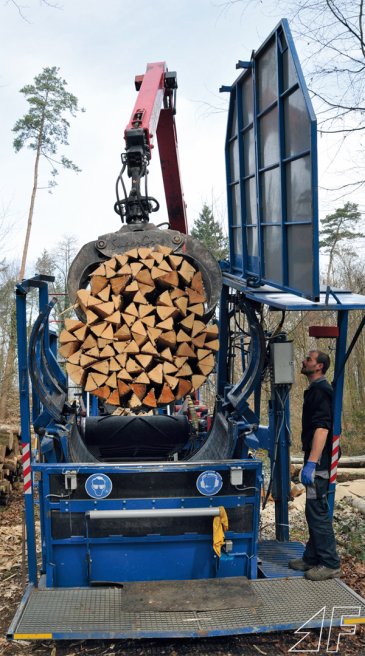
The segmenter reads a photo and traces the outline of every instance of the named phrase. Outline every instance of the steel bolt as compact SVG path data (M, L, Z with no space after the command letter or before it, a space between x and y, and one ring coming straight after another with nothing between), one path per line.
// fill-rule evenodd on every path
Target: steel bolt
M106 243L105 240L99 240L96 245L96 247L102 249L106 247Z
M174 236L172 241L176 244L179 244L181 241L181 237L177 235L175 236Z

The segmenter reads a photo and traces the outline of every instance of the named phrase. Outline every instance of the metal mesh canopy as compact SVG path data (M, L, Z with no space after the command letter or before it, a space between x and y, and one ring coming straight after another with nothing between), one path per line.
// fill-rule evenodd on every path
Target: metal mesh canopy
M319 294L319 272L316 120L287 21L283 19L258 51L254 53L250 62L239 62L237 66L246 69L229 89L230 99L226 143L226 157L231 271L255 284L264 283L316 300Z

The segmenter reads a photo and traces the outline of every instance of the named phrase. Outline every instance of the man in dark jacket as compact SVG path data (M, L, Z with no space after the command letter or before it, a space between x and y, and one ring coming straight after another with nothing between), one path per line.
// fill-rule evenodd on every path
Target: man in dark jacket
M334 533L327 498L332 447L332 436L333 412L332 405L333 389L326 379L325 374L330 364L329 355L320 351L310 351L307 357L303 360L301 372L308 378L309 388L304 393L304 398L302 418L302 448L304 452L304 465L301 476L302 483L306 486L306 500L305 513L309 531L309 538L302 559L289 560L289 568L305 572L305 578L313 581L330 579L340 576L340 560L337 553Z

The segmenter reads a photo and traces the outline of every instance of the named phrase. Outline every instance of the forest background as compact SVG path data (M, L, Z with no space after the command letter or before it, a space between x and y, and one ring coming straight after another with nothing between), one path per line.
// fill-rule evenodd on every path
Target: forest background
M362 101L365 78L365 44L363 36L363 2L329 1L259 3L241 0L211 2L203 0L195 17L198 22L215 12L216 25L220 26L239 17L242 27L250 11L250 21L262 22L266 33L261 36L254 34L257 47L282 15L287 15L294 34L318 118L323 175L320 179L321 223L321 283L365 294L365 276L363 208L363 159L362 136L365 125L365 112ZM26 230L19 225L18 216L8 204L7 189L2 187L0 236L4 245L0 269L0 422L13 421L18 417L19 409L16 363L15 339L14 286L19 277L21 256L7 255L5 245L24 241ZM35 203L34 224L35 235L27 262L26 274L43 273L56 276L50 292L60 294L55 318L57 330L62 324L62 313L69 303L66 292L66 281L70 263L84 241L89 241L95 231L84 231L83 242L79 235L61 232L62 221L55 221L48 230L44 228L52 206L56 213L68 208L66 200L42 180L34 186L37 191L45 188L53 192L46 204L43 199ZM208 167L198 189L191 187L191 178L195 175L183 146L182 161L188 163L188 188L192 189L193 210L190 214L192 234L202 239L220 258L225 256L226 240L226 215L224 198ZM363 331L347 364L344 398L343 431L343 451L350 454L361 452L364 434L365 402L365 336ZM308 336L308 325L334 323L336 319L331 313L306 312L287 315L283 328L295 342L296 380L291 392L293 444L297 448L300 429L300 413L305 380L300 374L300 363L307 350L315 346L332 351L335 345L327 340L312 341ZM64 12L63 24L69 7L67 1L59 4L47 2L30 3L25 7L16 2L7 2L0 11L15 12L21 30L35 31L40 12L47 12L47 22L58 22L57 12ZM217 115L224 125L226 111L225 103L209 91L195 101L198 111L197 125L208 125L210 137L214 129L213 117ZM96 224L98 210L93 211L92 199L85 196L85 182L80 182L84 173L77 177L73 191L79 185L87 216ZM19 119L19 113L12 115L7 143L9 167L13 161L11 130ZM350 313L349 341L362 318L357 312ZM36 316L36 295L30 298L28 322L30 328ZM30 158L25 158L30 188L33 170ZM223 149L218 172L224 189ZM207 167L217 146L212 143L213 151L204 151ZM161 58L145 52L144 61L153 61ZM175 2L172 10L185 5L189 14L189 3ZM21 75L22 85L31 83L33 75L28 79ZM19 91L6 85L8 96ZM127 0L124 5L127 16L132 7ZM24 206L22 222L29 216L28 209ZM75 2L76 16L83 2ZM127 99L127 115L134 104ZM212 243L212 225L216 234L216 244ZM166 3L158 0L157 13ZM78 127L74 124L71 134L77 136ZM89 3L96 20L95 3ZM99 232L106 231L99 219ZM118 3L110 2L114 10ZM21 112L27 111L23 103ZM40 228L45 238L40 238ZM16 80L21 79L17 70ZM24 51L19 58L24 60Z

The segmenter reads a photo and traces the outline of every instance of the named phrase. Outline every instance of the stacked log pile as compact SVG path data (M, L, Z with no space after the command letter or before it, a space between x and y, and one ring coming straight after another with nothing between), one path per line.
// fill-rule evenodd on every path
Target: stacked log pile
M0 428L0 505L6 505L8 501L14 485L19 479L21 471L21 462L22 460L19 443L17 435L11 428L6 427Z
M183 397L201 386L214 368L215 354L219 347L218 326L205 323L206 299L201 272L183 255L174 253L169 247L159 245L152 248L136 248L114 256L100 265L91 275L89 289L80 289L77 294L77 301L85 316L85 321L67 319L60 337L60 353L67 361L66 369L72 380L87 391L99 397L109 404L137 410L154 408L168 404Z

